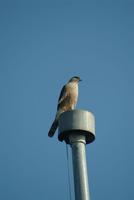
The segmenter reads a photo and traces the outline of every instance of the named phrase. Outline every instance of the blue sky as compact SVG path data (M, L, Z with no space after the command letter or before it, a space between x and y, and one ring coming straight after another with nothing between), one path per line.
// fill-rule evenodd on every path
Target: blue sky
M0 104L0 180L0 199L5 200L36 200L69 199L68 188L67 167L65 143L58 142L57 137L57 133L53 139L48 138L47 134L55 115L58 96L63 85L74 75L80 76L83 80L80 84L79 89L79 97L77 108L92 111L96 118L96 138L95 142L87 146L87 156L91 197L92 200L102 199L117 200L134 199L134 162L133 157L134 147L133 143L134 137L133 133L134 129L133 122L134 110L133 104L134 100L134 61L133 56L134 36L134 4L133 0L99 1L33 1L0 1L0 88L1 93Z

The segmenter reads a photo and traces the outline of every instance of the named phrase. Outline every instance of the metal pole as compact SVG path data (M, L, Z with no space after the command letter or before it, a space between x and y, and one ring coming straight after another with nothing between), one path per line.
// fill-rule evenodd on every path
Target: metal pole
M71 147L72 147L72 151L73 169L74 181L75 195L75 199L78 200L90 200L89 190L88 177L87 169L86 154L85 145L86 143L85 136L78 134L71 134L69 138Z
M94 141L95 137L95 121L94 116L91 112L83 110L72 110L74 111L69 111L65 112L60 116L59 121L59 132L58 139L61 141L65 141L66 143L71 145L72 151L73 171L74 179L75 199L76 200L90 200L89 190L88 179L87 167L86 156L86 152L85 145L90 143Z

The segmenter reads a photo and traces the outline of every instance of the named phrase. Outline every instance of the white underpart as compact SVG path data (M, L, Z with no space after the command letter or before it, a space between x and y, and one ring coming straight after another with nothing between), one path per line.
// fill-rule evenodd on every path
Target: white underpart
M70 101L73 101L72 108L73 110L75 108L78 98L78 83L76 82L70 82L69 84L68 82L68 86L70 89Z

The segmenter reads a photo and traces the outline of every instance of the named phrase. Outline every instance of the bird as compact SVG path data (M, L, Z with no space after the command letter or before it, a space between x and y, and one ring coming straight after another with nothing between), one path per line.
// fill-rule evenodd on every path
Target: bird
M78 97L78 84L81 80L82 79L78 76L73 76L63 87L60 93L60 95L58 101L57 110L55 118L52 124L48 133L48 136L51 137L55 134L56 130L58 127L58 121L59 117L63 112L71 110L75 110L74 109L77 103Z

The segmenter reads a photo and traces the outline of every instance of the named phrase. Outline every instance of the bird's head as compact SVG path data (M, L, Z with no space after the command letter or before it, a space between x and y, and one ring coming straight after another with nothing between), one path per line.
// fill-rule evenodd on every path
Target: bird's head
M83 81L79 78L81 77L75 76L73 77L68 81L70 82L74 82L78 83L79 81Z

